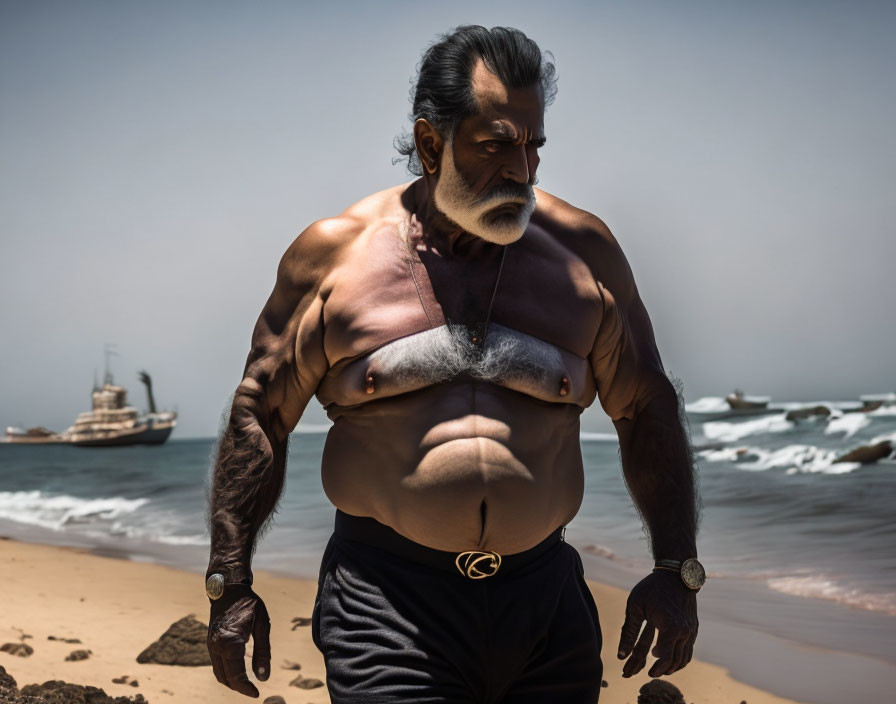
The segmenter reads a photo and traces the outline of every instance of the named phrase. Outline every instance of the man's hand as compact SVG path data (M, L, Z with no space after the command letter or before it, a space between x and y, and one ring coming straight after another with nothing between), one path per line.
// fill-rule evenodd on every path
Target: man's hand
M266 681L270 675L271 650L270 645L270 620L265 605L259 596L253 592L251 586L230 584L225 586L223 595L219 599L212 601L207 643L214 673L218 681L236 691L254 698L260 697L257 688L249 681L245 667L245 647L250 635L254 638L252 668L255 675L260 681Z
M652 653L657 659L647 674L652 677L668 675L686 666L691 659L698 628L696 601L696 592L687 588L677 573L667 570L657 570L642 580L633 588L627 601L626 616L621 632L618 654L620 660L628 659L623 668L623 677L631 677L643 669L657 629L660 633ZM644 621L646 625L639 639L638 635Z

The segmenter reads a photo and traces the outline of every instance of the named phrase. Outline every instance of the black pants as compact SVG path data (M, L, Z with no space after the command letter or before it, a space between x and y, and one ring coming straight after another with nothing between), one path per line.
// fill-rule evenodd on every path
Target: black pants
M558 539L530 562L517 560L512 571L500 567L495 575L476 580L463 576L451 560L451 570L413 560L393 549L403 541L421 555L430 549L407 540L374 520L376 530L352 534L349 540L338 526L324 553L312 621L312 638L325 659L328 689L333 703L412 703L595 704L599 698L602 672L600 630L596 605L585 582L581 559L573 547ZM369 538L369 533L382 535L386 530L393 536L385 542ZM374 521L347 517L354 521Z

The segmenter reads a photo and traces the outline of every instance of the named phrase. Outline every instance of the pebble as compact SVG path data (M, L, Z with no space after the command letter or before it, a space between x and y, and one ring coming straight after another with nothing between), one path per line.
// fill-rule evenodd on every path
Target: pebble
M29 657L33 652L33 648L27 644L23 643L13 643L6 643L0 646L0 651L5 652L21 657Z
M286 704L286 703L283 697L278 695L274 695L269 697L264 700L263 704Z
M91 650L85 650L74 650L67 656L65 658L66 661L76 661L88 659L92 652Z
M313 678L307 678L298 683L296 686L303 689L312 689L322 687L325 685L321 680Z
M293 661L284 660L284 665L283 663L282 669L291 670L301 670L301 664Z

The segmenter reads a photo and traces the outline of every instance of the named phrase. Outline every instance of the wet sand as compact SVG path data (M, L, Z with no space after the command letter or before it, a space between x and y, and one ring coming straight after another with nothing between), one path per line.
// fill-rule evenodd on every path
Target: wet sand
M54 679L102 688L110 696L134 696L139 693L152 704L168 704L245 702L249 699L218 684L209 665L195 667L136 663L137 656L175 622L190 614L207 625L209 604L203 589L203 574L152 564L94 555L83 549L39 545L4 539L0 541L0 562L4 571L0 599L0 644L24 642L34 650L28 658L0 651L0 665L22 686ZM317 583L258 570L255 574L255 589L264 599L272 618L272 674L268 682L256 682L261 694L259 701L278 694L289 704L329 703L326 688L301 689L288 683L297 678L326 680L322 657L312 643L309 626L294 627L293 619L310 617ZM778 697L733 679L723 668L694 660L687 668L665 679L679 687L687 704L787 704L795 701ZM602 690L600 704L636 704L639 690L649 679L645 670L638 676L626 681L614 653L624 611L626 592L589 580L600 611L604 640L604 677L608 686ZM64 660L73 650L90 650L88 659L69 661ZM299 672L283 668L284 660L301 664ZM79 639L81 644L68 643L61 639ZM112 682L127 675L127 682Z

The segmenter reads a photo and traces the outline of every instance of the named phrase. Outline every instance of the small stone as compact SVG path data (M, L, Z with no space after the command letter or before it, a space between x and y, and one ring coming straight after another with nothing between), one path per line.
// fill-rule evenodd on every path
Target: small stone
M274 695L269 697L264 700L263 704L286 704L284 698L278 695Z
M313 678L307 678L296 684L297 687L308 690L321 687L325 685L321 680Z
M113 678L111 682L118 684L125 684L129 678L126 674L122 676L117 678Z
M307 626L311 624L312 619L307 617L294 617L291 622L297 626Z
M133 687L138 687L139 685L139 684L137 680L133 680L128 684Z
M282 665L282 669L291 670L301 670L301 664L297 662L287 661L289 660L283 660L284 664Z
M49 635L48 638L48 640L57 640L57 638L53 635Z
M65 642L71 644L81 644L82 642L80 639L76 638L71 638L67 639L61 639Z
M607 681L606 680L602 680L601 685L602 688L607 688L609 685Z
M65 661L78 661L88 659L92 652L93 651L81 649L72 651L67 657L66 655Z
M33 648L25 643L7 643L0 646L0 651L9 653L16 656L23 657L28 657L33 654Z
M653 679L640 688L637 704L686 704L682 694L675 685L663 680L657 679Z

